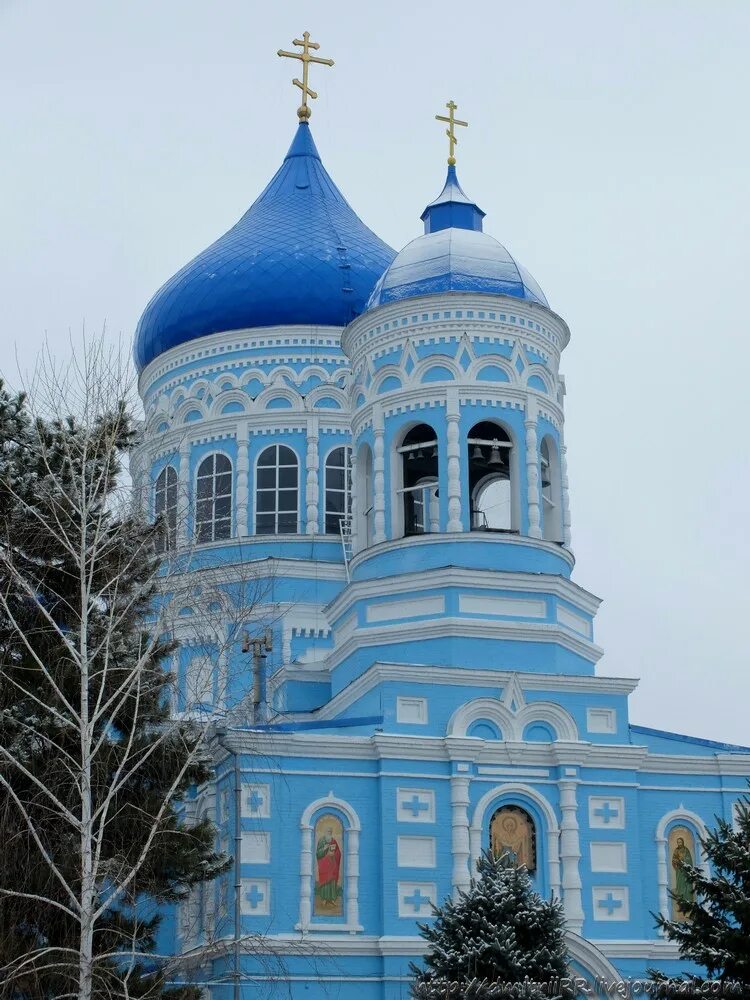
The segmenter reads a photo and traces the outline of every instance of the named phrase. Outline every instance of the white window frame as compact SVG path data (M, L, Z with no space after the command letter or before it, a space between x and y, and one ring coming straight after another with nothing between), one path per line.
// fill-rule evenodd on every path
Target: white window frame
M300 461L297 452L288 444L281 442L277 442L265 446L258 455L255 464L254 518L255 524L255 534L266 535L281 535L298 534L300 530L299 524L300 514ZM296 472L296 484L294 488L295 498L295 511L279 511L279 492L289 492L293 487L280 487L280 469L294 468ZM274 469L274 487L259 487L259 474L261 470ZM272 510L259 510L259 497L261 493L272 493L274 497L274 505ZM280 517L290 518L294 515L294 531L279 531L279 525ZM273 531L258 530L258 521L259 517L267 518L273 516ZM294 455L294 463L289 462L281 463L279 453L282 448ZM261 460L266 453L273 450L275 454L275 463L268 465L260 465Z
M328 452L323 466L324 476L324 499L323 528L324 534L340 535L340 521L352 518L352 448L348 445L337 445ZM344 489L342 490L337 487L329 487L327 481L327 474L332 457L339 449L344 451L344 465L331 466L332 469L344 471ZM344 512L329 510L329 492L344 495ZM328 517L339 519L335 530L328 531Z
M234 529L233 512L234 470L232 460L226 453L219 451L214 451L202 457L197 465L195 480L195 528L194 533L197 544L210 544L217 541L223 541L232 537ZM228 495L229 501L229 517L216 518L216 509L217 501L225 499ZM229 474L229 493L216 494L216 482L218 476L223 476ZM211 515L209 519L200 518L199 513L199 505L207 500L211 502ZM199 484L202 479L210 479L212 483L211 492L206 496L201 498ZM210 525L210 538L201 538L201 527L205 524ZM217 525L228 522L228 530L226 535L217 533ZM228 464L228 469L217 471L217 461L223 458ZM213 462L210 474L202 474L201 470L209 461Z
M179 476L177 471L173 465L168 464L161 470L156 479L154 487L154 521L164 514L165 527L165 533L157 541L157 551L162 552L168 552L174 548L177 536L177 516L178 506Z

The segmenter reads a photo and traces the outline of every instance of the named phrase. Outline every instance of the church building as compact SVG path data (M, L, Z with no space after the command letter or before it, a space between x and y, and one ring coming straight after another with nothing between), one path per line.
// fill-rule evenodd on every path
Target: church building
M456 104L445 107L450 155L443 190L415 213L415 238L397 253L360 220L324 167L310 128L310 67L326 63L306 32L291 55L302 62L300 121L280 168L236 225L172 277L145 307L134 346L146 421L133 465L135 485L154 517L163 517L166 594L175 608L177 700L173 711L211 720L216 779L190 799L191 815L212 817L223 848L237 859L232 872L198 889L163 921L161 948L176 957L177 975L203 985L207 999L407 1000L410 967L424 952L416 923L430 920L432 904L469 885L476 859L484 849L504 850L527 867L540 894L563 902L572 968L588 980L646 977L648 968L684 972L675 947L654 930L654 912L680 916L671 899L681 859L703 864L699 840L716 815L730 819L750 773L749 749L637 726L627 708L635 680L597 675L594 620L600 600L574 581L561 356L572 334L536 281L485 226L485 212L460 186L455 163ZM383 165L398 184L399 160Z

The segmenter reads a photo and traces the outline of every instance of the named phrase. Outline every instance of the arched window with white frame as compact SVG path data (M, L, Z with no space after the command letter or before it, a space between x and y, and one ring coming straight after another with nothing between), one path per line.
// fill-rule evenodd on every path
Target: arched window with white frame
M196 496L196 538L199 543L223 540L231 538L232 520L231 512L232 496L232 464L228 457L220 453L213 453L205 458L198 466Z
M275 444L264 449L257 460L256 493L256 534L285 534L298 532L299 510L299 463L295 452L286 445Z
M428 424L419 424L408 431L397 451L401 459L401 485L398 491L402 495L403 518L403 532L404 536L439 532L439 463L437 434Z
M541 440L540 452L543 538L550 541L562 542L562 524L560 466L557 448L555 443L548 435Z
M516 529L513 489L512 441L507 432L500 426L487 420L474 426L469 433L467 442L468 450L469 486L471 502L471 530L511 531Z
M156 481L154 495L154 514L156 520L161 520L161 530L157 538L157 551L161 552L170 551L175 545L177 529L178 475L173 466L168 465L159 474Z
M326 458L325 467L325 534L339 534L341 530L341 522L350 518L352 513L351 448L347 446L341 446L332 450Z

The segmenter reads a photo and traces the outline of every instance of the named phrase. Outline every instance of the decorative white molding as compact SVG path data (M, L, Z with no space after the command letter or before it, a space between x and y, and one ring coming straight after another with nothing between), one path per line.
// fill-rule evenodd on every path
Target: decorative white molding
M382 409L379 405L374 408L373 477L374 490L373 509L374 521L373 544L378 545L386 540L385 527L385 464L384 427Z
M317 534L319 530L320 486L318 441L319 437L318 417L310 415L308 419L307 433L306 476L306 531L308 535Z
M367 606L365 617L367 623L375 623L432 615L442 615L445 611L445 597L441 595L417 597L394 601L383 601Z
M597 886L592 888L593 921L626 921L630 920L629 905L629 888L625 886Z
M587 710L587 730L589 733L604 734L615 734L617 729L616 709L612 708L594 707L589 707Z
M396 818L399 823L434 823L436 818L435 809L435 795L434 790L421 788L407 787L398 787L396 791Z
M421 836L399 835L397 839L397 863L398 867L419 868L436 868L436 838L431 836Z
M450 389L446 395L446 412L447 428L446 432L447 452L448 508L448 517L447 530L450 534L464 531L461 515L460 443L460 410L458 400L458 395L455 389Z
M559 780L558 785L560 792L560 807L562 815L560 827L560 856L562 864L562 880L563 900L568 928L577 933L582 930L584 918L582 902L582 887L579 864L581 855L577 811L576 780Z
M236 532L239 537L245 537L248 533L248 507L249 495L248 482L249 478L248 431L246 422L238 427L236 469L237 473L235 499L236 507Z
M566 710L554 702L535 701L524 705L515 712L511 711L503 702L492 698L479 698L470 700L458 708L449 721L447 729L447 736L465 737L471 724L480 719L487 719L495 723L500 729L503 740L521 742L526 726L534 722L544 722L550 724L555 730L557 740L568 742L576 742L579 737L574 720Z
M432 905L437 905L438 900L437 893L437 887L435 883L416 882L397 882L398 902L398 916L402 918L410 918L415 919L432 915Z
M590 621L583 616L572 611L566 607L558 603L556 611L557 621L563 625L586 638L591 639L592 635L592 625Z
M295 928L305 933L318 930L331 930L355 932L363 930L359 922L359 903L358 898L359 876L359 845L361 826L358 815L348 802L337 798L331 790L327 796L320 798L309 804L304 811L300 821L302 840L300 860L300 900L299 921ZM346 892L344 901L345 923L330 925L312 922L314 835L313 816L321 809L334 809L346 818L344 874Z
M590 864L592 872L601 873L627 873L627 846L625 842L611 841L591 841L590 846Z
M560 876L560 847L559 843L560 831L554 811L547 799L529 785L517 782L510 782L494 786L481 797L473 811L470 828L470 854L472 867L482 852L483 833L489 818L486 813L502 798L511 799L515 796L525 797L536 805L546 822L546 830L538 833L544 833L549 889L553 896L560 898L561 883Z
M241 859L242 864L269 864L271 859L271 851L270 832L253 830L254 831L242 830Z
M426 725L428 722L428 704L426 698L405 696L397 696L396 703L396 723L416 725Z
M469 795L470 777L455 774L451 776L452 838L452 853L453 861L452 880L453 890L468 890L471 876L469 869L471 851L468 810L470 800Z
M625 801L623 797L604 795L590 795L588 801L588 809L589 827L593 829L625 829Z
M487 594L483 595L475 594L459 594L459 612L463 614L479 614L491 616L505 616L547 618L547 604L543 599L511 598Z

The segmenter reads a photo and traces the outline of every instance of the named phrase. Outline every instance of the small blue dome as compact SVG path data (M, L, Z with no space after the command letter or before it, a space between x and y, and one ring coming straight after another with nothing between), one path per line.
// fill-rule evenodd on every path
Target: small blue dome
M535 280L496 239L482 231L483 211L465 195L458 182L454 166L450 166L445 186L439 197L427 207L421 217L425 224L425 233L408 244L395 258L377 283L367 304L368 310L386 303L428 294L462 291L507 295L549 306L546 297Z
M152 297L141 318L135 336L134 357L140 371L164 351L211 333L279 325L329 325L343 327L362 310L377 279L396 254L358 218L323 167L307 122L299 124L295 138L280 169L257 200L233 228L179 271Z

